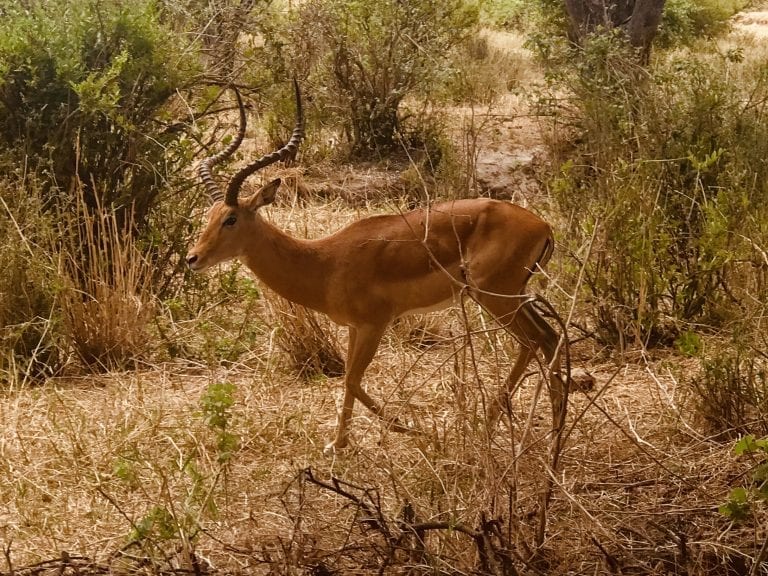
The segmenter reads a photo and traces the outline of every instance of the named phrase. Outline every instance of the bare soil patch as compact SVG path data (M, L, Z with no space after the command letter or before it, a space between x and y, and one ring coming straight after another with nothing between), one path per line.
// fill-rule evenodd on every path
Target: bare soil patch
M749 11L740 13L733 18L734 27L736 31L750 34L761 40L768 37L768 10L761 10L757 11Z

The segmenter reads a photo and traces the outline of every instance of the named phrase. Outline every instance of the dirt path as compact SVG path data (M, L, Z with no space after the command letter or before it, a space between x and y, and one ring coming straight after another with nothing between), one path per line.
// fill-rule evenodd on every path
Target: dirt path
M768 37L768 10L761 10L759 11L753 11L743 12L735 16L733 19L734 30L737 32L747 33L753 35L756 40L762 40Z

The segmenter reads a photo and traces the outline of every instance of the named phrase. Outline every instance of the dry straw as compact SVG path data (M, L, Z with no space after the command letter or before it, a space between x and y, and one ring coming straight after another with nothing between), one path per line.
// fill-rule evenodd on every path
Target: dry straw
M74 352L80 361L91 368L106 370L125 367L147 352L150 340L149 328L155 313L153 292L151 288L152 268L138 248L131 220L120 222L115 211L105 206L88 207L82 194L77 194L75 214L65 216L60 223L63 246L60 253L59 272L62 282L59 300L66 326L65 332Z

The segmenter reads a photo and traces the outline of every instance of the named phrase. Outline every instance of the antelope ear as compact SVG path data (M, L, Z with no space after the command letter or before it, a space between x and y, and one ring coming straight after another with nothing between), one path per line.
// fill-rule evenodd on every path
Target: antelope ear
M264 186L257 192L249 198L247 200L247 204L250 209L255 211L263 206L269 205L274 202L279 187L281 183L281 179L277 178Z

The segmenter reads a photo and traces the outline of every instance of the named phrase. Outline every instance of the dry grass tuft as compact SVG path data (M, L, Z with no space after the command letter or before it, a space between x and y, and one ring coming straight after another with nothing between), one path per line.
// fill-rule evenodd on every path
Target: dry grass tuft
M59 271L63 286L59 296L66 328L66 335L78 358L91 369L104 370L126 367L146 353L151 339L148 329L155 314L155 309L150 285L153 270L136 245L132 233L132 222L118 222L115 212L100 205L91 210L80 195L76 215L62 224L62 236L68 244L61 254Z
M275 339L278 346L288 357L291 365L300 378L310 380L319 376L338 377L344 373L344 359L341 354L336 329L326 317L284 299L270 292L265 298L269 316L273 319L272 324L276 326Z

